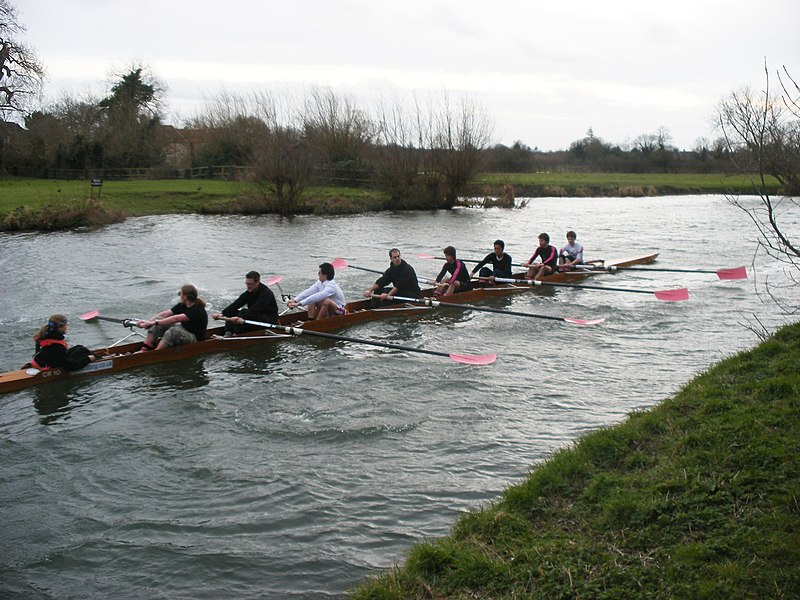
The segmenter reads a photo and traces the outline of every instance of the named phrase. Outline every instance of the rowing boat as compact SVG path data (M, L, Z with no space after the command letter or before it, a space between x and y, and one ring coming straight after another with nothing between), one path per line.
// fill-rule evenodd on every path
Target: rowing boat
M190 357L257 345L293 336L266 330L244 333L227 338L223 337L224 327L216 327L208 330L204 341L140 353L141 341L93 350L97 359L82 369L75 371L59 368L41 370L28 367L0 374L0 394L21 390L42 384L69 378L107 374L147 365L182 360ZM323 332L339 330L356 324L378 320L388 317L409 316L426 313L434 309L429 306L421 306L405 303L387 307L371 308L372 300L360 300L348 304L346 314L308 321L306 311L287 314L280 317L278 324L284 326L296 325L302 321L302 329ZM447 297L449 303L467 304L532 289L524 284L504 284L477 288ZM577 281L597 274L584 271L560 272L544 278L547 282L561 283ZM619 267L653 263L658 254L652 254L604 263L608 266ZM433 287L422 291L423 298L433 296Z

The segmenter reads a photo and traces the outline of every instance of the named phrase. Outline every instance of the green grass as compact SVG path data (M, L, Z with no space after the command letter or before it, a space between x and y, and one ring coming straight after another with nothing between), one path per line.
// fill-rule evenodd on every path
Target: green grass
M785 327L758 348L727 359L689 383L673 397L649 411L633 413L623 424L591 433L533 470L525 481L508 489L496 504L461 516L447 538L415 545L402 565L361 585L351 596L356 599L468 598L472 599L553 598L797 598L800 585L800 323Z
M101 188L91 188L88 180L78 181L30 179L1 179L0 184L0 230L68 228L83 225L101 225L131 216L190 213L260 213L273 211L274 207L246 183L212 180L155 180L105 181ZM482 174L473 181L465 195L477 197L499 195L506 184L512 185L516 196L646 196L699 193L753 194L753 187L746 176L662 174L603 174L546 173L542 174ZM310 187L303 194L302 206L296 212L312 212L318 214L353 214L387 209L390 200L385 193L374 189L352 188ZM99 200L87 209L85 204L90 195ZM777 191L778 183L770 179L770 192Z
M750 177L743 175L709 174L687 174L645 173L641 174L615 173L486 173L475 178L475 183L479 185L501 186L507 184L514 186L538 188L546 187L574 189L585 188L592 190L601 189L612 190L622 188L654 188L662 193L752 193L752 185ZM768 184L773 192L778 189L778 181L769 177Z
M121 210L131 216L158 214L196 212L205 204L234 200L243 190L243 185L235 182L208 180L178 180L104 181L102 187L92 190L88 181L25 179L0 179L0 214L22 207L35 210L48 205L63 205L86 199L92 194L109 208Z

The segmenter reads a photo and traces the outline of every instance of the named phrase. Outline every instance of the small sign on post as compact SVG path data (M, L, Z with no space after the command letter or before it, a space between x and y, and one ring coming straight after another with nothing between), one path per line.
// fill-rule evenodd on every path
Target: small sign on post
M102 180L101 178L92 178L91 180L90 197L93 197L94 189L97 188L98 190L98 199L101 194Z

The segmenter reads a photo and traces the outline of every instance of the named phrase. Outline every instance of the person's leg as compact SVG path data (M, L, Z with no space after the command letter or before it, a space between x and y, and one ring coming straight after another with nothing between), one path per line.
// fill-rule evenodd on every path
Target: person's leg
M331 316L335 314L338 307L332 299L328 298L320 302L320 305L318 314L318 318L325 318Z

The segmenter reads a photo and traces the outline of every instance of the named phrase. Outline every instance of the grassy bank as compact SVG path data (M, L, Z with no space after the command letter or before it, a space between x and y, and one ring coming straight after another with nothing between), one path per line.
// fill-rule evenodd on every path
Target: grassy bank
M800 323L784 328L761 346L726 360L690 382L674 396L649 411L633 414L622 424L590 434L533 470L525 481L508 489L495 505L461 516L447 538L416 545L401 566L363 585L352 594L357 599L461 598L465 599L562 598L797 598L800 583Z
M517 197L567 196L571 197L638 196L648 196L694 194L753 194L752 179L744 175L708 174L685 174L649 173L637 174L615 173L488 173L477 176L471 187L472 195L498 195L504 185L511 185ZM777 193L780 184L773 178L767 178L770 193Z
M130 216L190 213L234 213L247 214L272 212L272 206L245 184L228 181L207 180L105 181L101 187L92 189L88 181L41 180L35 179L0 179L0 230L57 229L97 225L118 221ZM644 196L697 193L753 193L749 179L743 176L659 174L601 174L546 173L542 174L484 174L477 177L467 192L470 196L499 196L506 185L512 185L516 197L565 196ZM301 211L322 214L354 214L387 209L388 197L382 192L372 189L312 187L305 191Z

